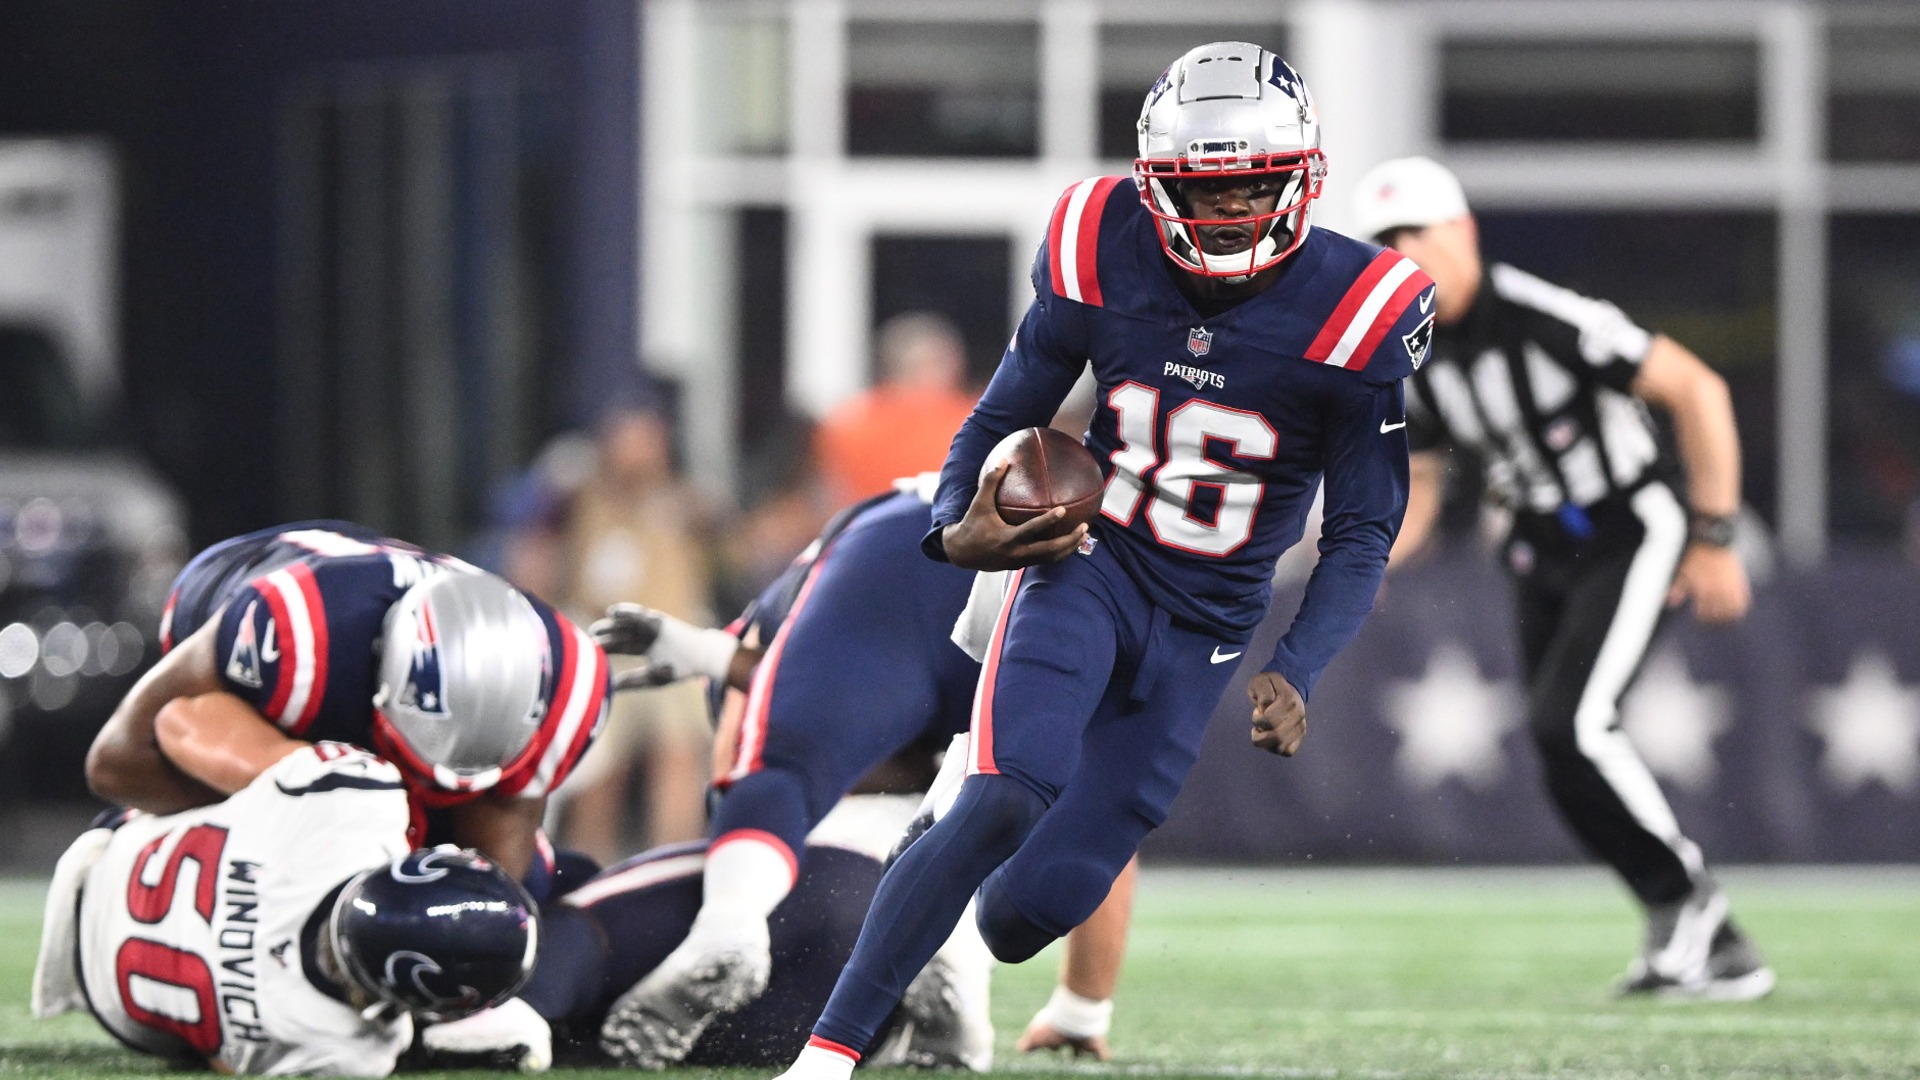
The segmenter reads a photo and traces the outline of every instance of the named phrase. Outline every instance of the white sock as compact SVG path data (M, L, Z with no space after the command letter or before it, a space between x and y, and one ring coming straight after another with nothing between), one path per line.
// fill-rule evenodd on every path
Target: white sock
M849 1080L857 1060L838 1050L811 1041L802 1050L792 1065L776 1080Z
M974 900L970 900L953 932L936 953L934 958L947 964L953 976L951 985L958 995L963 1029L968 1036L962 1049L968 1068L980 1072L990 1071L992 1061L994 1032L990 1012L990 986L992 970L996 962L978 930Z
M687 938L715 939L766 938L766 919L792 889L796 874L792 853L772 835L753 830L737 830L721 836L707 854L703 876L703 904Z
M922 800L916 816L930 813L935 821L941 820L951 808L965 779L971 754L971 733L963 732L954 735L943 757L939 771Z

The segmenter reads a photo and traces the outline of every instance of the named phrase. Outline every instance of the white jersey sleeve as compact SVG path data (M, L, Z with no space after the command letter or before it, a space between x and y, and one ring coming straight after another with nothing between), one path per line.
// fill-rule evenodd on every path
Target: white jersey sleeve
M348 877L406 853L410 812L399 772L391 765L358 749L325 743L293 753L223 803L168 816L137 815L119 828L84 884L79 921L80 966L87 996L103 1026L137 1049L175 1058L203 1058L237 1074L385 1076L411 1040L410 1020L366 1022L331 981L314 973L310 925L326 918L318 909Z

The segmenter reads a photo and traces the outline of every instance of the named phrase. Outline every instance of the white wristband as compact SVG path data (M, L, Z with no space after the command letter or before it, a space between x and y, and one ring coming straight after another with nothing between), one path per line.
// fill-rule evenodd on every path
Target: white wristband
M658 638L648 653L649 660L670 666L676 678L705 676L717 682L726 681L732 659L740 644L739 639L721 629L699 628L671 616L662 616Z
M1112 999L1097 1001L1083 997L1062 986L1056 986L1048 1001L1034 1018L1068 1038L1089 1039L1106 1037L1110 1029L1113 1007Z

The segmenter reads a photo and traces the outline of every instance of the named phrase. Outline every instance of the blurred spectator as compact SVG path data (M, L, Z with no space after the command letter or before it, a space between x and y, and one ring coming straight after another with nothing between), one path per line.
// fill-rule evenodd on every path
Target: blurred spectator
M888 320L878 331L879 383L840 406L821 422L814 443L823 481L834 505L839 506L888 490L894 478L941 468L952 437L971 410L977 396L963 388L966 360L963 340L948 319L932 313L906 313Z
M569 557L565 548L568 519L573 498L596 470L597 451L591 437L574 431L555 436L539 453L529 468L496 490L489 505L489 525L462 554L477 565L500 574L518 588L544 599L564 600Z
M823 486L811 449L815 442L816 427L802 417L789 413L759 434L758 444L743 462L741 499L744 510L728 530L720 547L714 595L716 609L728 615L739 612L788 567L792 559L816 537L835 508Z
M697 623L710 621L710 578L705 539L707 513L673 470L669 421L651 405L624 404L610 409L598 425L594 468L571 498L559 551L564 555L557 594L577 619L591 620L612 603L633 600ZM705 832L704 796L711 728L703 686L692 681L667 687L619 694L597 745L563 793L564 844L608 862L646 846L697 838ZM624 824L635 766L644 768L645 843L627 840Z

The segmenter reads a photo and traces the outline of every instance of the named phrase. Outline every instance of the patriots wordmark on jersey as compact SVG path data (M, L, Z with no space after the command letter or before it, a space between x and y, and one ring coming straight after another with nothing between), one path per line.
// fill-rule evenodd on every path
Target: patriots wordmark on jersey
M1123 178L1101 177L1076 183L1059 199L1033 273L1036 295L989 389L957 440L935 511L936 528L963 517L980 457L1005 432L1045 421L1090 359L1099 399L1086 439L1107 476L1098 534L1158 603L1179 617L1230 635L1249 633L1266 609L1274 560L1300 538L1317 486L1327 483L1322 560L1299 619L1274 665L1304 692L1369 610L1404 505L1407 461L1401 381L1424 360L1432 332L1434 284L1409 258L1321 229L1311 229L1271 287L1223 310L1200 312L1179 287L1150 217Z
M60 964L79 971L85 1002L108 1031L137 1050L168 1057L204 1059L234 1073L319 1073L384 1077L412 1038L409 1018L365 1020L334 981L316 971L316 940L329 898L347 877L406 853L410 813L400 773L378 757L340 744L323 743L294 752L225 802L168 816L133 815L106 837L102 829L86 835L65 858L49 903L49 933L44 941L35 997ZM73 911L78 892L77 915L61 925L55 904ZM84 850L92 865L73 865Z

